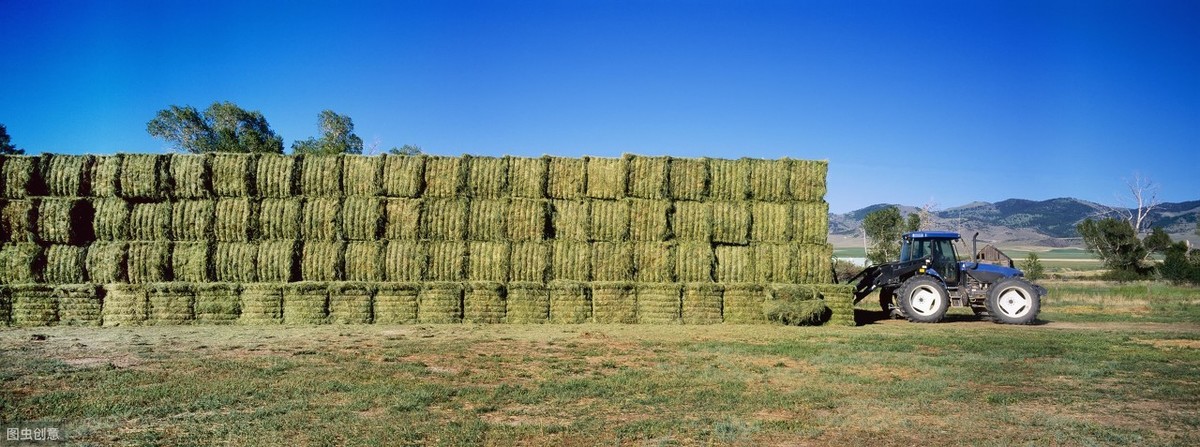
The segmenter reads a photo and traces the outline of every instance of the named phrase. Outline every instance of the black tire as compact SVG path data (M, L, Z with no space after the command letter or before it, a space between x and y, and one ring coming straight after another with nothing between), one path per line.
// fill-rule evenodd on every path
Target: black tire
M985 303L988 311L994 322L1006 324L1031 324L1035 321L1040 310L1040 296L1035 287L1023 278L1013 278L1003 279L991 286Z
M910 322L935 323L943 319L949 307L949 299L948 294L942 284L932 277L922 275L912 277L903 283L896 298L898 307Z

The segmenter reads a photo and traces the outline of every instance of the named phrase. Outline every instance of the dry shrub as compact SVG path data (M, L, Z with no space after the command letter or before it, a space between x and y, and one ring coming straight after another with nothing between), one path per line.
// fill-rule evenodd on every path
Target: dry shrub
M53 294L58 304L58 324L66 326L100 326L102 319L102 301L96 285L91 284L54 285Z
M629 239L636 241L664 241L669 239L671 235L669 223L669 217L671 210L671 203L663 200L653 200L633 199L629 201L630 211L630 220Z
M124 199L116 198L98 198L93 200L94 212L92 226L97 240L116 241L129 239L130 206Z
M633 267L635 271L635 279L640 282L659 283L674 282L676 264L674 243L664 242L639 242L632 244L633 256Z
M261 154L256 164L255 187L256 191L260 197L281 199L291 197L298 189L296 188L299 178L296 166L297 157L277 154Z
M515 324L538 324L545 323L549 320L550 310L550 295L548 287L543 282L509 282L506 289L506 309L504 322Z
M588 322L592 316L592 307L585 283L577 281L554 280L547 283L547 287L549 291L550 307L550 322L560 324L576 324Z
M553 234L552 239L574 241L586 241L590 240L589 231L591 219L589 202L585 201L565 200L555 200L550 202Z
M710 180L708 197L715 200L732 201L740 201L746 199L749 193L750 175L750 161L746 159L733 160L721 159L708 159Z
M509 280L510 245L506 242L469 242L467 247L468 252L467 281L489 281L504 282Z
M420 281L424 279L428 264L428 256L426 243L414 241L388 241L385 250L384 271L386 280L394 282L411 281Z
M345 263L345 278L349 281L363 281L376 282L384 279L384 258L385 252L383 243L378 241L353 241L346 244Z
M216 212L216 203L211 200L185 200L172 203L171 211L171 233L174 240L179 241L207 241L213 237L213 223ZM111 234L112 229L105 229L104 232ZM103 211L97 208L97 217ZM106 203L105 206L114 206ZM102 210L107 213L111 210Z
M752 282L757 281L756 270L757 263L750 246L735 246L719 245L715 247L716 266L716 278L718 282L727 283Z
M464 157L467 165L466 188L466 193L469 197L477 199L482 198L500 198L508 195L508 184L509 171L508 158L484 157Z
M434 324L461 323L463 318L463 285L458 282L426 282L418 293L418 319L419 323Z
M435 281L462 281L466 278L467 246L465 242L442 241L428 242L428 267L426 271L426 280Z
M127 258L127 243L119 241L114 242L104 241L97 241L89 246L86 255L85 265L91 282L105 284L125 282L127 278L126 272Z
M725 323L741 324L762 323L767 322L763 309L763 305L767 296L767 292L761 284L751 283L733 283L724 285L723 302L723 319Z
M538 199L514 198L506 204L505 218L506 222L505 228L508 239L515 241L539 241L545 238L549 209L547 201Z
M106 327L139 325L146 321L149 308L148 298L145 286L138 284L118 284L105 284L102 312L102 325Z
M85 247L54 244L46 247L44 251L46 257L43 278L45 282L53 284L76 284L85 282L87 278L85 268L86 252Z
M608 158L584 157L586 168L586 195L591 198L608 199L617 199L625 197L626 193L628 176L628 165L626 160L622 158Z
M342 230L346 239L358 241L373 241L377 240L384 223L383 204L379 198L373 197L348 197L343 201L342 217Z
M675 248L676 272L676 279L680 282L713 282L716 261L713 246L706 242L696 242L682 241L677 243Z
M247 242L253 237L253 231L257 226L254 219L259 214L255 208L255 203L248 199L242 198L226 198L217 200L214 207L214 227L213 231L215 239L222 242Z
M343 155L304 155L298 157L301 165L298 191L302 194L308 196L342 196Z
M468 224L467 239L474 241L483 241L504 240L506 236L505 214L508 207L508 200L480 199L474 199L469 202Z
M712 240L717 243L738 244L743 245L749 243L750 221L750 210L747 202L712 202L712 221L713 225Z
M708 195L709 169L707 159L694 159L670 158L668 163L669 197L675 200L682 200L697 201L705 199Z
M170 269L170 243L163 241L136 241L128 243L127 256L127 274L129 283L142 284L162 282L171 280Z
M238 320L240 313L239 297L240 293L239 285L234 283L201 283L194 286L195 299L194 304L194 318L197 323L208 324L231 324Z
M303 203L300 198L268 198L262 200L259 206L259 214L257 230L258 236L264 240L295 240L299 238L301 231Z
M36 226L38 239L44 242L67 244L81 244L90 242L95 239L92 224L94 213L91 202L87 200L56 198L45 198L38 201Z
M219 282L258 282L257 273L258 245L254 243L240 242L216 242L213 251L212 260L214 279Z
M116 197L119 190L119 181L123 155L118 154L114 155L109 155L95 156L89 170L88 176L90 180L90 194L94 197Z
M301 237L307 241L335 241L341 239L341 215L342 201L335 198L319 197L317 198L309 198L304 201L302 214Z
M506 157L508 165L508 185L510 194L515 197L541 199L546 197L546 187L548 172L548 163L546 158L536 158Z
M169 282L171 283L154 283L146 285L146 292L149 305L148 312L147 324L158 325L177 325L189 323L194 319L194 285L190 283Z
M588 243L562 240L556 240L551 243L552 252L551 273L551 279L578 281L590 281L591 261L592 261L591 248Z
M304 241L303 243L300 267L302 281L339 281L345 277L343 272L345 248L346 244L342 242Z
M510 280L528 282L545 282L551 259L550 245L543 242L514 242L510 248L510 256L508 261Z
M400 240L415 240L420 237L421 209L421 201L417 199L385 199L385 220L383 233L385 239Z
M628 172L628 196L647 199L666 199L668 195L668 169L670 158L664 157L627 156Z
M251 283L241 285L239 305L240 311L238 322L242 324L256 325L273 324L279 324L283 322L283 284L275 283Z
M708 283L688 283L683 286L681 320L686 324L717 324L722 322L722 304L723 288L720 284Z
M553 199L578 199L584 197L584 189L586 182L587 169L583 159L579 159L559 157L545 157L547 165L547 181L546 190L547 196Z
M129 234L132 240L143 241L165 241L170 240L171 206L169 202L158 202L156 203L137 203L132 205L129 220Z
M377 196L382 192L383 164L384 156L345 155L343 168L344 190L346 196Z
M466 284L463 300L464 322L473 323L490 324L503 323L506 309L503 283L490 281L473 281Z
M640 283L635 286L636 296L636 315L638 324L676 324L681 323L681 314L682 302L680 285L671 283Z
M251 195L252 189L255 184L254 180L256 172L255 165L259 155L255 153L212 153L208 155L211 172L212 189L218 197L247 197Z
M706 242L712 240L713 224L713 212L711 203L704 202L680 201L675 202L671 228L677 240L686 241L701 241Z
M374 291L370 284L362 282L346 282L344 283L336 283L329 286L329 320L336 324L366 324L372 322L372 298Z
M210 197L211 183L209 157L203 155L187 154L170 154L169 170L172 183L169 196L174 199L204 199Z
M632 243L616 242L596 242L592 244L591 279L595 281L632 281L634 276L633 247Z
M378 284L374 299L373 314L375 324L410 324L418 322L417 318L418 312L418 294L421 287L421 283L409 282L389 282Z
M465 190L466 182L466 172L464 158L439 156L425 156L423 196L443 198L458 197Z
M590 232L591 240L600 241L624 241L628 239L630 226L630 205L628 201L593 200L591 204L590 213Z
M297 258L300 251L300 242L293 240L277 240L259 242L256 266L256 276L258 281L267 282L288 282L298 279L299 273Z
M425 163L425 156L402 156L388 155L384 157L382 177L382 184L383 194L390 197L414 198L419 197L423 189L423 183Z
M826 191L826 177L828 162L823 160L792 160L790 164L791 171L789 181L793 200L800 201L823 201Z
M43 172L41 176L45 183L47 195L61 197L75 197L87 195L88 177L92 156L88 155L79 156L75 155L59 155L45 154L39 162Z
M424 201L421 216L421 234L424 239L444 241L460 241L466 239L468 202L462 199L428 199Z
M637 312L636 294L632 283L624 282L592 282L591 291L593 314L593 323L611 323L632 324L637 322Z
M793 206L794 221L796 225L794 240L800 242L821 244L827 242L828 228L828 204L822 200L817 202L796 202Z
M124 154L121 159L121 164L118 174L119 195L127 199L160 200L164 198L163 190L164 178L168 175L164 171L166 156L151 154Z
M793 231L793 225L797 222L792 215L792 206L786 203L755 202L751 203L751 225L750 240L756 242L787 242L792 239ZM802 225L804 221L799 221Z
M283 288L282 312L284 324L324 324L329 322L329 293L326 283L306 281L286 284Z
M34 219L35 202L28 200L13 200L9 201L0 201L0 242L32 242L36 241Z
M16 327L29 327L48 326L58 322L58 301L52 285L40 284L15 284L8 286L11 302L11 317L12 325Z

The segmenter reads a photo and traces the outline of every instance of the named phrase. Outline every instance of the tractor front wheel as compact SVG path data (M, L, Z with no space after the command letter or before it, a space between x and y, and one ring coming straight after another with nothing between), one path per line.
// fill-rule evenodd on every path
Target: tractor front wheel
M936 323L943 319L949 307L948 294L940 282L929 276L914 276L903 283L897 295L898 307L909 321L925 323Z
M1015 324L1033 324L1040 310L1040 296L1030 283L1020 278L1007 278L998 282L991 287L986 302L987 311L996 323Z

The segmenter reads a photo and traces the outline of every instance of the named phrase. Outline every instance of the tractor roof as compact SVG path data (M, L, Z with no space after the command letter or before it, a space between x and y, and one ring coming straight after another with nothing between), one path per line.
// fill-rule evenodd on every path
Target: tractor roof
M956 232L942 231L921 231L919 232L914 232L906 233L902 236L906 239L959 239L960 235Z

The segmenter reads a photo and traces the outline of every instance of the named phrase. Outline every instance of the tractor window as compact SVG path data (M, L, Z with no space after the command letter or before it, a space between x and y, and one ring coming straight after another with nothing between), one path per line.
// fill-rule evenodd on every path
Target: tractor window
M901 261L906 261L923 258L929 256L931 249L929 240L910 240L904 242L902 246L900 258Z

